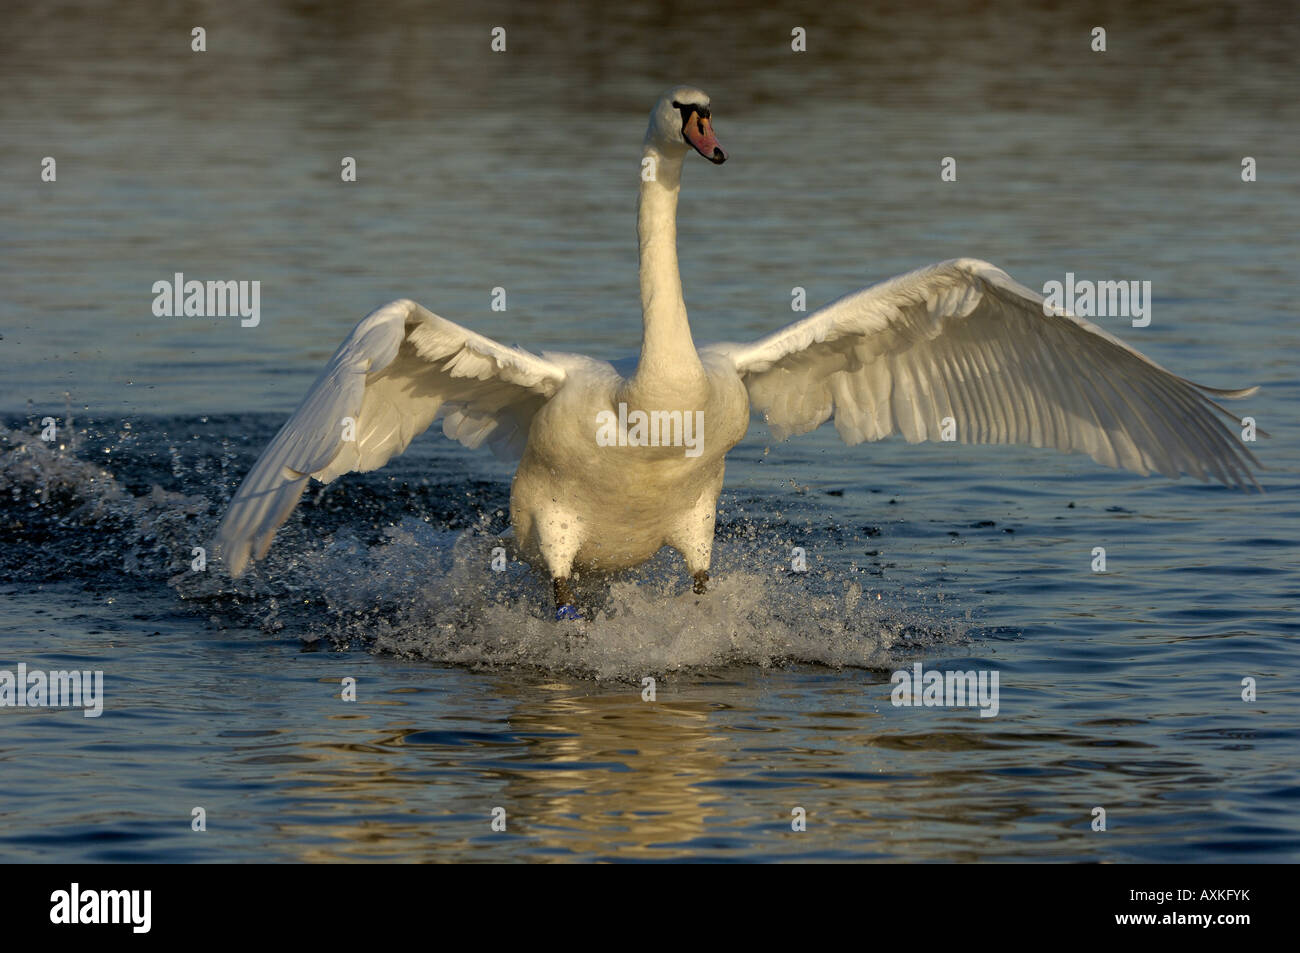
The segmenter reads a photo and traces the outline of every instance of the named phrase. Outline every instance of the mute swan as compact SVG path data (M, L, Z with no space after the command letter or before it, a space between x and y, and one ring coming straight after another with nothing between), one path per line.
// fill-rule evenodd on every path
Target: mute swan
M546 565L553 582L557 619L579 617L569 579L575 567L612 571L642 563L666 545L680 552L700 594L706 589L725 454L745 436L752 411L762 414L776 439L810 431L830 419L847 445L901 433L910 443L939 437L945 423L963 443L1020 443L1086 453L1104 465L1177 478L1182 473L1245 487L1256 460L1214 413L1229 413L1208 397L1243 398L1256 390L1217 391L1173 375L1097 326L1064 312L1044 314L1044 299L983 260L959 259L925 267L841 298L813 314L750 345L694 346L683 300L676 251L676 213L683 160L691 148L716 165L727 159L711 127L710 98L684 85L665 92L651 112L644 142L638 213L643 334L639 362L623 365L567 353L534 354L490 340L404 299L382 306L359 323L243 481L219 529L217 543L234 577L265 553L312 477L326 483L350 471L373 471L401 452L441 414L444 434L473 449L487 443L499 456L520 461L511 488L510 519L523 554Z

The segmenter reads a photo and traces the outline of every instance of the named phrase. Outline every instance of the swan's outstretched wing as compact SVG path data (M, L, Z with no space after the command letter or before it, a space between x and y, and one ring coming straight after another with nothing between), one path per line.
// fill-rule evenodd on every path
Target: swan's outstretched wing
M764 416L777 439L812 430L832 417L842 440L851 445L900 433L910 442L943 439L945 417L953 439L965 443L1019 443L1087 453L1097 462L1147 475L1153 471L1175 478L1184 473L1241 486L1256 482L1247 464L1260 464L1215 413L1236 419L1206 395L1233 398L1250 396L1257 388L1225 392L1195 384L1172 374L1095 325L1063 312L1044 315L1044 298L982 260L958 259L920 269L839 299L805 319L750 345L717 345L714 350L729 357L747 385L752 407Z
M303 401L256 462L233 499L218 532L217 543L233 576L241 575L250 560L263 558L278 528L289 516L312 476L326 483L345 472L375 470L400 453L441 414L444 434L473 449L487 442L498 456L516 458L521 454L534 413L563 383L566 371L552 362L517 348L506 347L446 320L406 299L381 307L360 322L336 352Z

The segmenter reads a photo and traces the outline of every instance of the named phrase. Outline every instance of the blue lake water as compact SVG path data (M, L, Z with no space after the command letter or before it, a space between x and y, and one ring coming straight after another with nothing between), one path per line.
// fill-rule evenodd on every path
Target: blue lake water
M0 707L0 859L48 861L630 860L1293 861L1300 857L1297 435L1295 264L1300 259L1296 23L1208 4L1154 5L1107 16L1108 52L1088 50L1089 20L1044 6L826 5L803 21L727 3L687 13L674 5L397 5L307 11L293 4L229 4L207 14L208 52L189 51L190 14L18 4L0 41L0 216L0 668L103 670L104 714ZM1211 386L1263 388L1232 409L1259 421L1262 495L1127 474L1042 450L882 442L846 449L829 428L778 445L758 421L728 460L711 594L693 596L675 555L586 587L603 612L580 636L547 620L547 584L519 565L487 571L505 524L510 469L430 432L387 468L311 489L258 572L239 581L189 568L243 475L357 319L399 295L509 344L621 357L640 339L634 208L639 144L650 103L677 81L707 88L727 165L687 164L679 228L683 282L697 342L753 339L792 320L791 288L805 287L811 306L919 265L965 254L991 260L1031 287L1075 275L1152 282L1153 323L1098 322L1177 373ZM261 281L261 322L153 316L153 282L186 277ZM890 672L914 665L999 673L1000 711L892 706ZM339 181L341 157L357 158L358 182ZM493 25L508 29L506 53L488 50ZM957 182L940 182L941 157L957 158ZM808 29L808 52L789 51L795 25ZM808 573L788 572L793 548L807 552ZM57 182L40 181L42 157L57 158ZM62 427L55 443L38 439L45 416ZM1257 160L1258 181L1241 182L1242 157ZM1107 549L1107 573L1091 571L1096 546ZM492 288L507 289L507 310L491 310Z

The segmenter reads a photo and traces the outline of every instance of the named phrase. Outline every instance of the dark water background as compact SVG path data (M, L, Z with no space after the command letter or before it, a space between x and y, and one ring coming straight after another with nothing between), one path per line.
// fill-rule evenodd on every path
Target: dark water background
M0 667L103 669L106 713L0 709L0 859L73 861L765 859L1277 861L1300 857L1296 452L1298 22L1285 5L822 4L812 11L730 4L224 4L198 15L181 7L9 4L0 44L0 419ZM920 264L965 254L990 259L1032 287L1064 276L1152 281L1156 304L1150 328L1100 322L1175 371L1213 386L1263 385L1240 409L1273 435L1258 445L1266 495L1140 478L1034 449L880 443L845 449L829 430L773 445L759 423L732 456L721 508L714 594L692 597L673 557L589 589L606 613L579 639L544 619L545 586L518 566L500 578L484 571L505 522L509 470L430 433L385 470L312 490L258 573L240 582L187 568L243 474L354 322L378 304L404 295L483 333L533 348L622 356L639 338L633 217L638 149L650 103L677 81L707 88L729 163L687 167L679 232L684 285L697 341L748 339L791 321L790 288L804 286L813 304ZM891 707L889 671L919 659L929 668L998 670L1001 713ZM173 274L262 281L262 323L152 316L150 286ZM785 573L792 546L808 550L809 574ZM65 427L55 446L36 439L45 415ZM358 158L359 182L338 181L343 155ZM958 182L939 182L940 157L958 158ZM808 53L789 52L791 27L808 29ZM207 27L208 53L189 52L193 25ZM507 27L508 52L490 53L489 31ZM1094 25L1109 31L1105 55L1087 48ZM38 179L45 155L57 157L58 183ZM492 287L508 288L508 311L489 310ZM342 678L357 678L358 702L339 701ZM1108 574L1089 571L1097 545L1108 549ZM207 809L208 832L190 831L192 807ZM1257 158L1259 181L1239 180L1245 155ZM641 701L642 677L658 678L657 702ZM808 831L790 832L795 806L808 810ZM1107 808L1108 831L1090 830L1094 806ZM508 832L488 827L495 806L507 809ZM1255 703L1239 697L1245 676L1260 686Z

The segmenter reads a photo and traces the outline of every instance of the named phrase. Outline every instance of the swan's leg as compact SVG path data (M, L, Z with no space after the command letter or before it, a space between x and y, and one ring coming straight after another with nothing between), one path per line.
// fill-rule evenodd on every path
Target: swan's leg
M557 621L568 619L582 618L576 607L574 594L570 584L570 580L566 577L553 577L554 598Z
M552 579L555 604L555 616L557 620L582 618L576 604L570 580L572 569L581 541L578 530L578 519L570 514L553 512L540 515L534 522L538 540L538 547Z
M697 594L704 594L707 590L716 517L716 504L721 482L719 478L717 489L712 492L705 492L675 528L668 541L670 545L681 553L693 578L693 591Z

